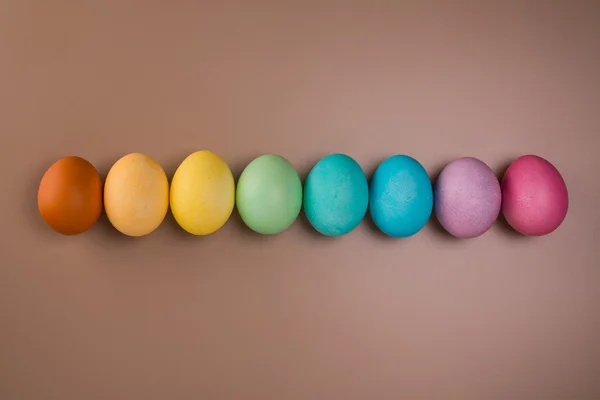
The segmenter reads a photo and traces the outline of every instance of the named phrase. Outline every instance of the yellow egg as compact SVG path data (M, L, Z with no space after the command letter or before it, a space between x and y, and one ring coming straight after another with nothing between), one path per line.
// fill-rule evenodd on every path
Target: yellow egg
M173 176L170 193L170 203L173 216L181 227L186 231L195 235L206 235L214 232L223 226L230 217L234 207L235 197L235 185L232 173L228 165L220 156L209 150L202 150L189 155L180 165Z
M169 186L167 177L163 169L157 161L146 155L138 153L131 153L118 160L111 168L106 178L104 190L104 204L106 213L113 226L122 233L129 236L144 236L154 231L165 218L169 203Z

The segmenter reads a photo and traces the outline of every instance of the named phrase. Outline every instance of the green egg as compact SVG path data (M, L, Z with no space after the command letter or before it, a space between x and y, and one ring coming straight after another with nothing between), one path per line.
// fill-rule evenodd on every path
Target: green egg
M237 183L236 196L236 203L238 211L243 221L249 228L258 233L268 235L280 233L292 225L298 216L302 206L302 183L296 170L290 162L281 156L272 154L266 154L255 159L246 166Z

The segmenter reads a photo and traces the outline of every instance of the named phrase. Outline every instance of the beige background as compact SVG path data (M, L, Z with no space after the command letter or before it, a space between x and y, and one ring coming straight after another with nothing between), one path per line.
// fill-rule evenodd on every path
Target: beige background
M223 6L181 1L88 1L0 0L0 204L2 212L0 252L0 399L378 399L600 399L600 268L598 158L600 119L600 8L597 2L418 2L308 3L258 2ZM390 240L377 233L367 219L352 235L335 240L319 236L301 219L286 233L269 238L250 233L236 216L211 237L195 238L182 232L169 217L155 233L138 241L120 235L104 220L80 237L62 237L47 229L36 210L36 188L45 169L56 159L73 154L90 159L103 174L121 156L133 150L150 154L163 164L169 176L188 153L207 147L221 154L238 174L251 159L267 151L282 154L295 164L303 176L318 159L331 152L345 152L356 158L370 175L382 159L398 152L413 155L434 175L450 160L467 155L481 158L499 173L520 154L534 153L550 159L564 175L570 191L571 209L563 226L549 237L524 239L500 224L476 240L455 241L431 224L412 239Z

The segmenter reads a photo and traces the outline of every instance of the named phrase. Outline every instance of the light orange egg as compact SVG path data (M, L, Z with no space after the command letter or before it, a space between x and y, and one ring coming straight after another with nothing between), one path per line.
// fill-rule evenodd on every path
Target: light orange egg
M40 183L38 191L38 209L45 222L54 230L65 235L74 235L82 233L92 227L102 213L103 203L103 195L102 180L95 167L88 161L80 157L70 156L61 159L56 162L45 172Z
M168 179L161 165L151 157L140 153L131 153L118 160L111 168L107 176L104 189L104 201L105 209L108 219L117 230L128 236L144 236L150 234L161 224L167 213L169 205L169 186Z

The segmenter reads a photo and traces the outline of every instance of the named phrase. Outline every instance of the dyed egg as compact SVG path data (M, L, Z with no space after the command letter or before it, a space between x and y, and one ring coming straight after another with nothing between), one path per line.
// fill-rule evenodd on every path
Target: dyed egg
M173 215L178 224L186 231L194 235L206 235L214 232L223 226L230 217L234 207L235 195L235 182L231 171L228 165L220 156L209 150L202 150L189 155L178 167L172 179L170 191L170 204Z
M302 204L302 185L297 172L291 163L281 156L270 154L259 156L248 164L239 178L236 191L236 198L237 208L242 219L249 228L261 234L276 234L285 230L293 224L299 214Z
M369 211L374 223L381 231L390 236L399 238L412 236L422 229L430 217L433 206L433 193L432 186L427 173L423 166L414 158L404 155L395 155L382 162L376 170L371 181Z
M565 182L557 169L549 161L534 155L525 155L515 160L506 171L502 183L502 212L508 223L517 231L527 236L540 236L548 234L557 229L565 219L568 209L568 192Z
M88 161L80 157L70 156L56 161L45 173L41 180L38 191L38 209L43 219L53 230L65 235L74 235L82 233L92 227L102 213L103 202L102 195L102 181L95 167Z
M348 233L358 226L366 214L369 198L369 190L367 180L363 170L355 160L345 154L332 154L319 161L310 172L305 182L304 191L303 207L308 220L317 231L328 236L340 236Z
M104 191L104 203L107 216L113 226L122 233L129 236L143 236L152 232L161 224L165 217L169 206L169 186L167 176L159 163L149 156L138 153L131 153L118 160L111 168L106 179Z
M434 196L434 205L436 216L442 227L455 237L462 238L471 238L479 236L486 232L492 225L499 215L501 204L501 190L499 181L492 170L483 162L475 158L465 157L453 161L446 166L437 179Z

